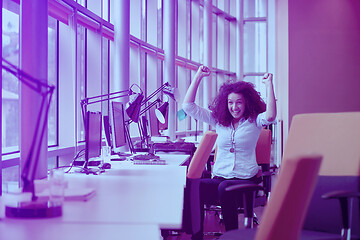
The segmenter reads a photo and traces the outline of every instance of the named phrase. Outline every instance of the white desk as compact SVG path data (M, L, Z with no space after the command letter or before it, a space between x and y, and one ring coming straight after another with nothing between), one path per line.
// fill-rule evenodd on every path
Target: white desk
M164 160L166 161L166 165L173 166L178 166L182 165L188 158L190 156L186 154L174 153L176 154L168 153L157 153L156 155L160 157L160 160ZM129 160L121 161L111 161L111 164L116 163L131 163L131 156L128 157ZM118 157L115 154L114 158ZM116 165L118 166L122 165L120 164L121 165Z
M102 239L110 240L135 239L137 240L152 239L160 240L160 234L157 226L155 225L128 224L98 223L67 223L59 221L50 220L19 220L7 219L0 222L0 239L5 240L48 240L80 240L84 239L89 240L104 240Z
M63 205L63 213L62 217L52 219L32 220L21 220L4 218L4 204L14 201L15 196L1 196L0 223L0 239L44 239L58 232L60 239L76 239L71 236L80 236L91 239L99 239L97 236L102 236L100 239L160 239L160 228L180 228L182 223L183 193L186 180L186 167L170 165L131 165L125 162L112 162L112 169L107 170L105 174L97 175L71 174L65 175L70 187L75 186L91 187L96 190L96 195L86 202L80 201L65 201ZM32 229L36 231L35 235L26 233ZM112 237L105 237L108 231ZM132 236L122 238L118 236Z
M112 168L107 170L101 175L129 176L144 177L148 177L154 180L154 177L158 178L162 181L167 181L171 182L182 178L185 187L186 181L186 166L179 166L186 161L189 155L177 154L157 154L161 160L166 160L166 165L134 165L132 161L111 161Z

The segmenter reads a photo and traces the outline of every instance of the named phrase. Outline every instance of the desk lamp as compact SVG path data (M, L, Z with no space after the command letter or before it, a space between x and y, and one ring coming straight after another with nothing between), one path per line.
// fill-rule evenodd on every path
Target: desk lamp
M140 133L141 143L146 142L147 142L147 136L142 136L141 132L141 124L142 126L141 120L138 118L147 111L158 103L162 102L159 98L142 109L141 108L142 107L152 99L160 92L162 91L163 93L167 95L175 101L179 101L180 97L180 95L178 89L173 87L167 82L166 82L152 93L146 98L142 100L143 97L142 93L138 96L136 96L132 102L127 106L126 112L127 112L131 120L128 121L127 124L134 122L138 123L140 131L139 130ZM164 102L157 110L156 108L156 115L158 119L161 123L165 123L165 117L167 109L169 104L168 102ZM136 106L140 106L140 109L141 109L138 114L131 114L129 115L129 113L136 112L130 109Z
M140 144L142 145L143 142L147 143L145 148L135 149L133 145L131 140L129 141L131 150L131 152L141 151L145 151L145 152L149 151L148 145L148 136L146 135L147 131L145 131L146 125L146 119L144 115L143 117L142 115L148 111L149 110L154 106L161 102L161 100L159 99L157 99L153 102L152 102L149 104L144 108L139 111L137 122L139 130L140 136ZM128 125L133 122L134 122L133 119L129 119L131 120L126 121L126 125ZM140 116L142 116L142 119L143 120L140 120ZM141 104L139 104L137 105L141 107ZM148 102L150 100L149 98Z
M141 106L139 103L143 100L143 96L142 92L139 86L135 84L134 84L130 86L129 90L127 90L119 91L107 94L100 95L87 98L81 100L80 105L81 103L82 112L84 120L84 125L85 123L85 111L86 111L85 107L88 105L105 101L108 101L119 98L124 97L130 96L130 100L127 104L128 108L129 106L129 110L127 109L126 111L130 119L134 119L137 120L135 116L139 114ZM139 88L141 92L139 93L134 92L132 89L135 85Z
M139 117L153 106L156 104L150 104L150 107L148 106L141 110L141 106L142 107L153 98L161 91L165 94L169 96L175 101L179 101L180 95L178 89L173 87L167 82L166 82L152 93L146 98L143 100L144 97L142 91L136 95L135 96L127 105L126 107L126 111L128 115L132 121L137 123L139 121ZM158 99L156 103L160 101Z
M126 112L129 117L132 121L137 123L139 120L141 105L141 103L144 97L142 92L134 95L127 104L126 107Z
M169 104L168 102L164 102L160 107L155 110L156 118L157 116L158 121L163 124L165 123L165 118L168 108Z
M49 108L50 107L51 99L55 87L47 84L38 79L34 78L6 60L2 57L2 68L4 69L13 75L22 83L43 97L42 98L39 112L37 118L35 129L31 146L24 165L21 172L21 178L23 182L22 192L31 192L32 196L31 201L17 203L16 206L5 206L5 213L7 217L16 218L42 218L57 217L62 215L62 207L60 203L57 203L45 201L37 201L37 197L35 195L34 183L35 175L38 165L41 146L47 124Z
M96 96L86 98L81 100L81 103L80 101L83 116L83 120L85 128L86 129L86 122L87 124L86 117L86 106L88 105L106 101L111 102L109 101L115 99L129 96L133 98L131 98L128 104L130 106L129 113L127 110L128 116L129 114L130 119L134 119L137 120L136 115L138 116L140 112L141 105L136 103L140 103L143 98L143 95L141 90L139 86L135 84L134 84L130 86L129 90L125 90ZM85 161L83 172L87 174L92 173L93 173L91 169L87 168L89 163L87 158ZM141 92L137 93L131 89L135 86L139 88ZM131 143L130 134L126 131L126 137L129 141ZM85 139L87 134L89 134L86 130L85 132Z

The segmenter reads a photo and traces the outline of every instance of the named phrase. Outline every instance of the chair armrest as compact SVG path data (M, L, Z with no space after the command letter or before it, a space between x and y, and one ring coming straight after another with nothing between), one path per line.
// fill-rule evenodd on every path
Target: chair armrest
M238 185L233 185L226 188L225 191L230 192L230 191L236 193L253 192L260 190L264 190L265 189L261 186L257 184L236 184Z
M322 198L327 199L338 199L340 203L342 219L343 227L343 232L347 231L350 233L348 233L350 236L351 222L353 209L353 199L356 198L360 198L360 192L348 191L341 190L339 191L333 191L322 195Z
M329 192L322 195L322 198L327 199L331 199L348 198L360 198L360 192L346 191L331 191L333 192Z

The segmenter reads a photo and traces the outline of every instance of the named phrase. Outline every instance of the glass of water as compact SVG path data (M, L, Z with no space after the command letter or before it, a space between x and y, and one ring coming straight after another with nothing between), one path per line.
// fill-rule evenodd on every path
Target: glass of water
M61 203L64 201L65 189L65 178L63 169L52 169L50 172L49 179L50 187L49 191L50 195L50 201L53 202Z

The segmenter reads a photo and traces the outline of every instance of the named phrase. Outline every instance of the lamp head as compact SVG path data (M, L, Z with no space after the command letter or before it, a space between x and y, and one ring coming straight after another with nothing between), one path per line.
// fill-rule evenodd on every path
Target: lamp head
M163 93L165 94L172 98L174 101L179 102L180 98L180 93L178 89L170 86L166 86L165 88L164 86Z
M159 122L163 124L165 123L165 118L169 104L168 102L164 102L158 109L155 109L155 114Z
M126 105L126 110L125 110L127 114L131 120L137 123L139 119L140 111L141 107L141 103L144 97L142 93L137 93L135 94L130 96L130 100Z

